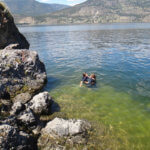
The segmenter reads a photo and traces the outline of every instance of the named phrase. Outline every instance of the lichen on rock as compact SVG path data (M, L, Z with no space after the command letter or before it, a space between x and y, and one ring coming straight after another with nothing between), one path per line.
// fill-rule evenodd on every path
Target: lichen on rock
M48 114L48 113L50 110L50 106L52 103L52 99L49 94L48 92L44 92L40 93L38 95L34 96L32 100L28 103L28 107L33 110L33 112L36 114L40 114L38 115L44 114L42 113Z
M22 93L29 93L32 95L41 89L42 89L46 82L46 73L44 64L40 61L38 56L37 52L33 51L21 50L4 50L0 51L0 89L1 93L0 94L0 98L5 99L13 98L19 94Z

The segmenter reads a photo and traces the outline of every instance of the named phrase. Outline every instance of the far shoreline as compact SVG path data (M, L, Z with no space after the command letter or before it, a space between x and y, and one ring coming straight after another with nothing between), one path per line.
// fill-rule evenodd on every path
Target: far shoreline
M119 25L126 24L150 24L150 22L114 22L110 23L87 23L81 24L83 23L79 24L31 24L25 23L27 24L21 24L15 23L19 28L20 26L23 27L27 27L42 26L75 26L82 25L80 26L84 25L82 26L87 25L117 25L121 24Z
M21 32L31 32L33 31L32 29L34 28L34 32L50 32L57 31L64 32L81 31L79 32L86 31L110 31L128 30L137 30L135 29L141 30L150 29L150 23L108 23L106 24L87 24L65 25L29 25L31 26L25 25L17 25L17 26ZM41 30L42 28L46 31Z

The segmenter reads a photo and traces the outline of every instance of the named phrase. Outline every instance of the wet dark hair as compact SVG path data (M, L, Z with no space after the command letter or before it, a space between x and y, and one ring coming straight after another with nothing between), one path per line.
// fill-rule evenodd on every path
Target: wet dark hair
M95 78L94 79L91 84L94 85L96 84L96 75L94 74L90 75L93 77L91 78Z
M94 74L92 74L92 79L93 77L96 81L96 75Z
M94 74L93 78L96 80L96 75Z
M84 78L86 76L86 72L84 72L83 75Z

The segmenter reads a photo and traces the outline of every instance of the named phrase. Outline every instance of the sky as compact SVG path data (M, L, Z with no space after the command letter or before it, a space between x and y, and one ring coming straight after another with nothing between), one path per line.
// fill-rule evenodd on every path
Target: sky
M45 3L54 3L61 4L72 5L72 6L83 2L87 0L37 0L37 1Z

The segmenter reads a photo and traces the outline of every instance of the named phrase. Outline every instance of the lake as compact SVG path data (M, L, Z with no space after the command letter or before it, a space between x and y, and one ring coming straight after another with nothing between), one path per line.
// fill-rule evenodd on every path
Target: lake
M60 106L61 107L61 111L67 118L80 118L85 119L91 122L95 128L93 138L89 146L92 149L112 149L149 150L150 148L150 68L150 23L134 23L130 24L113 24L79 25L57 26L41 26L19 27L20 31L26 36L31 45L29 49L38 51L39 56L46 66L48 78L48 83L45 88ZM84 86L80 88L79 85L83 72L91 73L95 73L97 77L97 83L96 87L90 88Z

